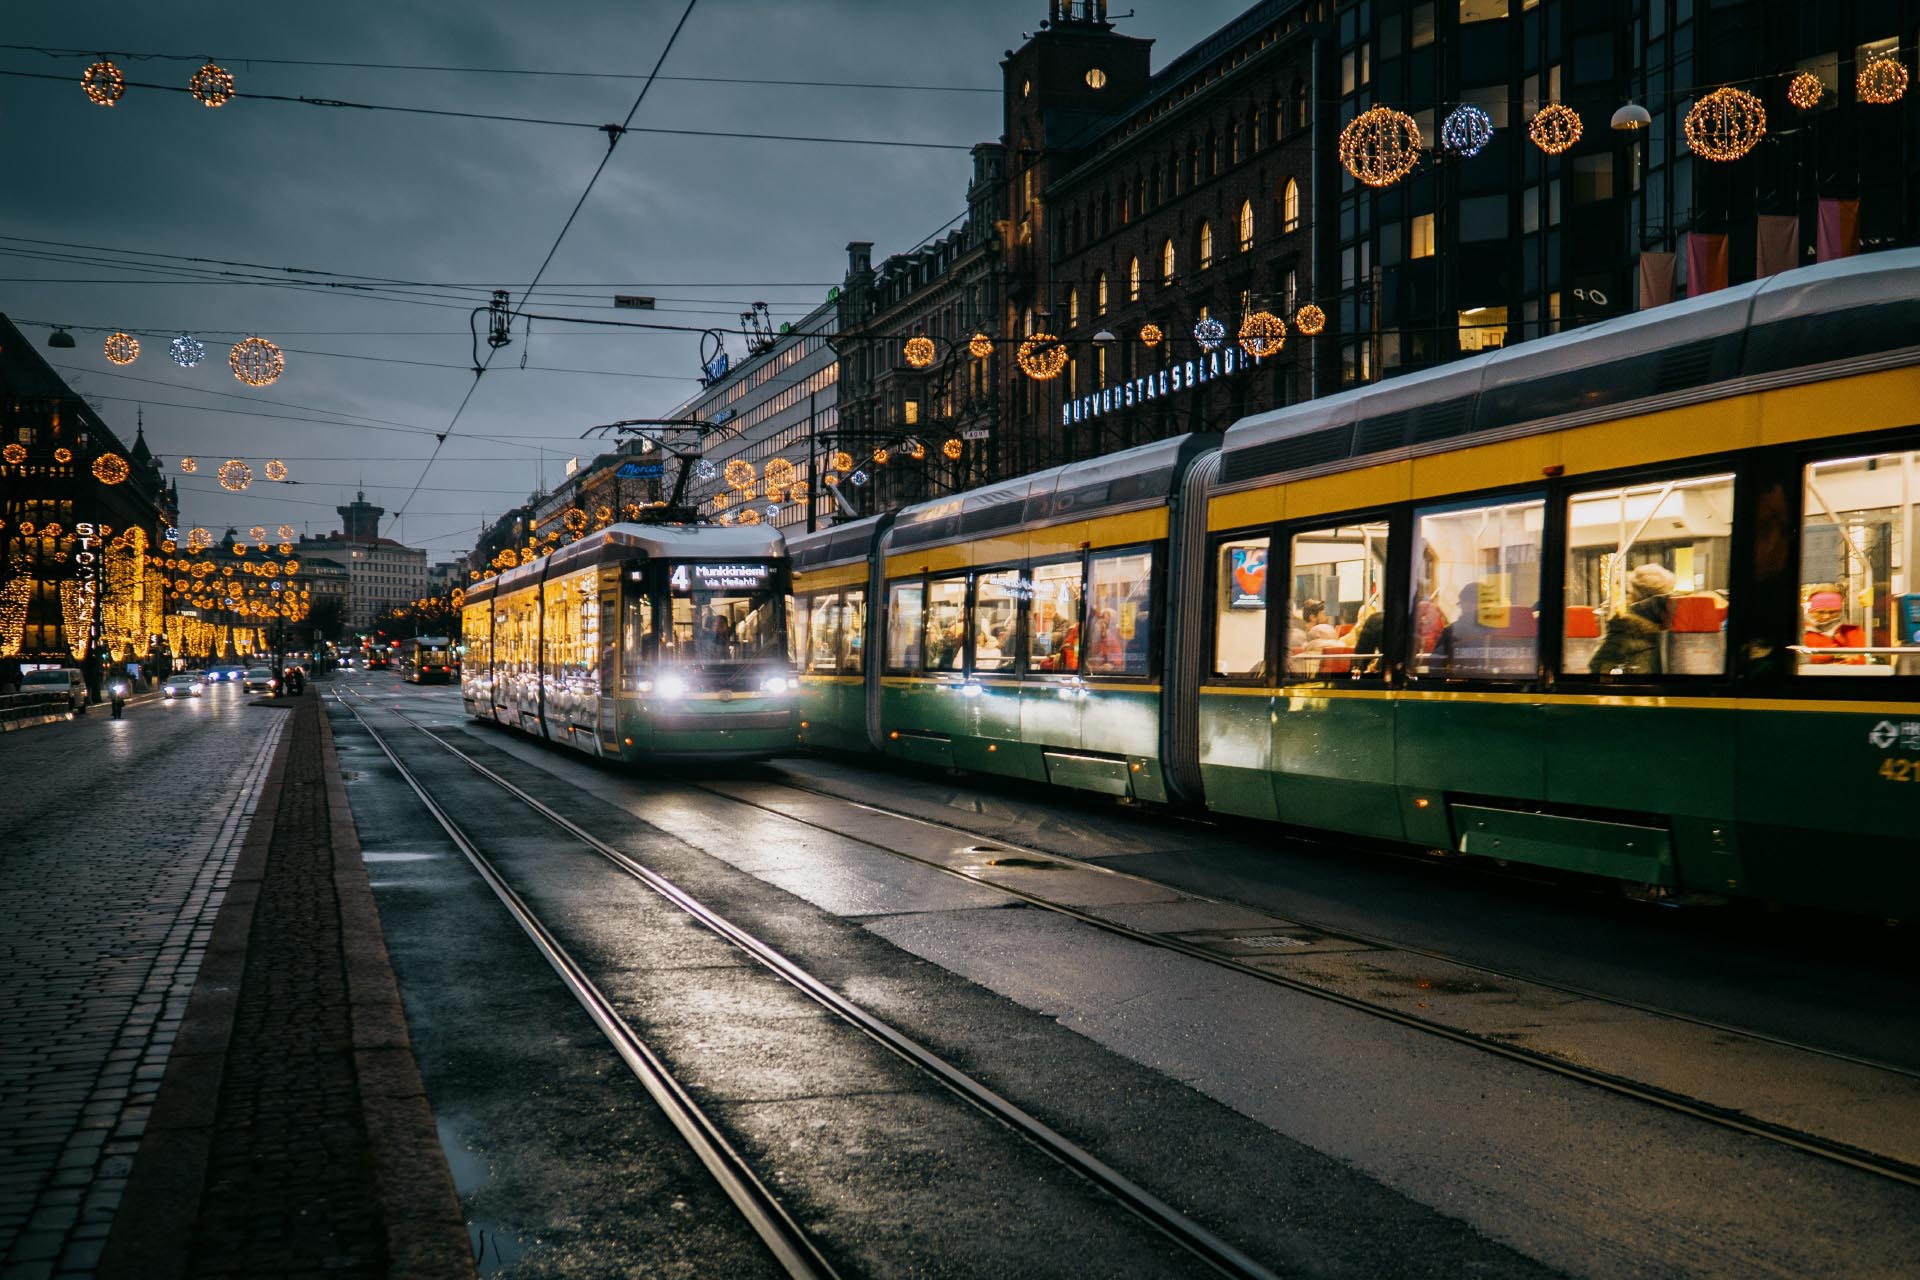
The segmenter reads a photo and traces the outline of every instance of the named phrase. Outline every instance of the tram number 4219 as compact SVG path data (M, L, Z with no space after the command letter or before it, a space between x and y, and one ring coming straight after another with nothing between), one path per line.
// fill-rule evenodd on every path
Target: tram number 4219
M1883 760L1877 771L1885 779L1895 782L1913 782L1920 783L1920 759L1897 757L1889 757Z

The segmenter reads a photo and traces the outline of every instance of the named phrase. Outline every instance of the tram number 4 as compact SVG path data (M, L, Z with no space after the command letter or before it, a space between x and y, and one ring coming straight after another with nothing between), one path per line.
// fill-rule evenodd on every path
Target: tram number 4
M1885 779L1895 782L1920 782L1920 759L1889 757L1882 762L1877 771Z

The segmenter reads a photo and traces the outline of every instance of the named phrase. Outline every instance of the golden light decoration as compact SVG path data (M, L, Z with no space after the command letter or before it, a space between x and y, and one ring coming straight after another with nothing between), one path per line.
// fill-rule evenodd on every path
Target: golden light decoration
M604 503L596 507L594 514L595 524L604 526L613 523L614 513L611 507Z
M635 502L628 502L623 505L622 512L626 520L630 522L637 522L641 517L641 506Z
M964 443L959 437L950 437L944 442L942 449L944 456L950 460L959 460L964 450Z
M265 538L266 532L264 526L255 525L249 531L251 537L254 541L258 542Z
M233 492L241 492L252 484L253 474L251 467L242 460L237 458L225 461L216 472L218 481L223 488Z
M233 544L233 553L237 556L244 557L247 553L247 548L245 542L237 542Z
M730 495L723 490L712 494L712 501L715 511L725 510L730 504Z
M1264 359L1279 353L1285 347L1286 325L1279 317L1268 311L1260 310L1250 313L1244 318L1238 334L1239 344L1247 354L1257 359Z
M199 466L197 459L188 455L180 460L180 469L183 474L193 474L197 473Z
M233 75L225 69L210 61L197 70L190 79L189 86L192 96L209 109L223 106L235 96L235 83Z
M18 465L24 462L27 456L27 451L24 446L16 442L7 444L4 449L0 449L0 456L7 464Z
M36 528L34 522L27 520L22 520L18 526L18 533L23 537L30 537L34 536Z
M1157 324L1147 323L1140 328L1139 337L1143 345L1150 349L1157 347L1164 339L1163 331Z
M1909 80L1908 72L1902 63L1893 56L1883 54L1872 59L1860 70L1856 78L1856 93L1861 102L1876 105L1891 105L1901 100L1907 91Z
M70 448L63 446L54 449L53 456L56 463L64 464L71 463L73 459L73 454Z
M1298 309L1295 318L1295 327L1302 335L1311 336L1319 334L1325 329L1327 318L1323 310L1314 304L1308 303Z
M133 363L140 355L140 344L137 338L124 332L115 332L106 339L103 345L103 353L110 362L123 366Z
M923 335L909 339L904 348L904 356L908 364L914 368L926 368L934 362L937 352L934 342Z
M915 438L910 440L903 446L911 459L915 461L924 460L927 454L927 448L924 442Z
M111 60L100 60L88 66L83 73L81 84L86 94L96 105L112 108L125 92L125 76Z
M265 464L263 469L266 480L280 482L287 479L289 472L284 460L272 459Z
M562 519L564 525L567 530L577 535L584 530L588 522L588 518L585 511L577 507L569 507L563 512Z
M791 461L782 457L775 457L766 463L763 473L770 497L777 490L786 489L794 483L797 475L797 469Z
M1375 106L1355 117L1341 132L1336 152L1344 168L1359 181L1375 188L1388 186L1410 173L1419 161L1422 141L1419 126L1412 116L1385 106Z
M809 487L806 481L798 480L787 489L790 500L797 503L807 501L809 494Z
M283 568L284 572L289 575L293 575L298 573L300 569L300 565L298 561L290 559L284 563ZM284 550L282 554L287 554Z
M290 541L296 537L296 530L292 525L284 523L278 527L276 531L279 537L285 541Z
M1794 76L1789 85L1786 96L1790 104L1802 110L1811 110L1819 106L1824 96L1825 87L1820 77L1812 72L1803 71Z
M275 382L284 372L285 358L278 346L263 337L251 336L235 344L230 351L229 362L236 378L248 386L263 387Z
M1583 125L1578 113L1564 104L1555 103L1544 106L1529 124L1529 136L1541 151L1549 155L1559 155L1574 146L1582 137Z
M1044 332L1037 332L1024 339L1017 349L1016 358L1020 368L1030 378L1037 381L1049 380L1059 375L1068 363L1068 350L1057 336Z
M277 549L279 553L284 556L292 554L293 548L293 543L284 541L278 544Z
M748 507L739 511L735 517L737 523L745 525L757 525L762 522L760 512L756 509Z
M116 485L126 480L130 473L130 467L126 460L118 454L109 452L96 457L91 469L97 480L106 485Z
M993 339L982 332L976 332L969 340L968 348L971 355L980 359L985 359L992 354L994 347Z
M891 455L890 450L884 447L880 447L873 450L872 457L872 461L877 465L885 465L890 461Z
M834 470L840 472L850 471L854 465L854 461L849 451L841 450L835 452L831 458L831 464Z
M736 490L743 490L750 487L754 484L757 472L752 463L744 459L736 458L729 461L724 468L724 478L727 485Z
M1689 111L1682 123L1689 148L1697 155L1716 162L1730 162L1747 155L1766 133L1766 115L1763 104L1755 95L1733 87L1721 87L1702 96Z

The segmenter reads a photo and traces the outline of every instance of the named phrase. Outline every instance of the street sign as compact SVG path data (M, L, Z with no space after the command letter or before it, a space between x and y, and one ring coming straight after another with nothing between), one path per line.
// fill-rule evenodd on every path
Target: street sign
M966 430L961 433L962 438L969 441L989 439L991 434L989 429L978 428Z
M658 479L664 477L664 463L660 461L644 462L633 461L622 464L616 471L616 478L629 479Z
M656 300L653 296L631 295L614 295L614 304L615 308L628 309L655 310Z

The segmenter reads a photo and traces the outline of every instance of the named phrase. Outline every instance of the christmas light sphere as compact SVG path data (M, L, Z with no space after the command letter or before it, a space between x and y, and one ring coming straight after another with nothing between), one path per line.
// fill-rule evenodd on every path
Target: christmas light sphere
M140 351L140 344L136 338L124 332L115 332L105 340L103 351L107 359L114 364L124 366L132 363L138 358Z
M294 548L292 543L288 541L283 541L278 544L277 549L282 556L287 556L292 554ZM288 572L294 572L293 568L288 568Z
M179 464L181 472L185 474L193 474L197 473L199 466L196 458L190 456L186 456L181 459Z
M777 490L785 490L793 484L797 474L797 470L794 464L786 458L776 457L767 462L764 469L764 478L770 495Z
M199 552L205 550L213 545L213 537L210 531L203 527L196 527L189 531L187 542L187 546L190 552ZM203 564L200 568L207 568Z
M969 339L969 353L976 358L985 359L992 354L994 345L993 340L983 332L977 332Z
M0 459L4 459L7 464L18 465L24 462L27 456L27 449L22 445L16 442L7 444L0 451Z
M1451 154L1464 158L1476 157L1493 138L1494 127L1489 114L1477 106L1463 104L1450 113L1442 124L1440 139L1442 148Z
M223 106L235 96L235 83L233 75L225 69L210 61L197 70L190 79L189 86L192 96L205 107L216 108Z
M711 500L715 511L725 510L731 503L731 496L724 491L714 493Z
M794 483L788 490L789 501L796 503L805 502L809 496L809 485L803 480Z
M1262 310L1250 313L1243 320L1238 337L1239 344L1247 354L1257 359L1264 359L1279 353L1284 348L1286 329L1284 322L1271 312Z
M125 92L125 77L119 68L110 60L101 60L92 64L83 72L82 81L83 88L87 95L95 104L110 108L114 106Z
M1909 80L1908 72L1902 63L1892 56L1881 55L1868 62L1859 72L1856 79L1856 93L1861 102L1874 105L1891 105L1901 100L1907 91Z
M875 465L885 465L891 460L891 451L883 446L875 449L872 453L872 460Z
M1040 332L1031 335L1022 341L1017 349L1016 358L1020 368L1030 378L1037 381L1049 380L1057 376L1065 367L1068 361L1068 353L1063 343L1051 333Z
M1410 173L1419 161L1422 140L1417 122L1410 115L1384 106L1375 106L1357 116L1342 130L1338 143L1337 153L1342 164L1353 177L1370 187L1386 187Z
M1295 318L1295 326L1302 335L1311 336L1319 334L1324 330L1327 318L1323 310L1314 304L1308 303L1298 309Z
M253 474L250 466L240 459L229 459L222 464L216 473L218 481L223 488L233 492L244 491L252 482Z
M115 453L105 453L96 458L91 468L97 480L106 485L116 485L126 481L131 471L126 459Z
M1790 83L1786 95L1790 105L1803 110L1811 110L1819 106L1824 96L1825 87L1819 76L1811 72L1804 71L1794 76Z
M273 342L254 335L237 343L230 350L230 365L236 378L248 386L263 387L275 382L284 372L285 362L282 352Z
M924 460L927 454L927 447L924 442L916 438L910 438L901 446L911 459L917 461Z
M191 369L197 366L205 358L205 345L188 334L182 334L172 339L169 345L169 355L179 367Z
M563 512L562 519L563 524L567 530L577 535L585 530L588 520L586 512L578 507L569 507Z
M281 482L287 479L289 472L285 462L276 458L267 462L264 467L264 476L270 481Z
M1148 323L1142 326L1139 332L1139 338L1143 345L1150 349L1157 347L1163 341L1164 335L1158 324Z
M944 442L942 449L944 456L950 460L959 460L962 455L964 448L963 441L956 437L950 437Z
M1583 133L1583 125L1579 116L1572 108L1557 103L1544 106L1529 124L1529 137L1542 152L1549 155L1560 155L1579 141Z
M716 473L716 469L712 461L703 457L696 461L693 468L694 479L702 481L709 481L713 479Z
M277 528L276 532L281 540L291 542L296 536L296 530L292 525L284 523Z
M727 485L736 490L744 490L753 486L757 473L753 464L745 459L735 458L726 463L724 475Z
M934 341L924 336L916 336L905 343L904 354L907 363L914 368L926 368L934 362L937 353Z
M1766 113L1759 97L1736 88L1722 87L1703 95L1688 112L1682 124L1690 150L1703 158L1718 162L1730 162L1745 156L1766 134Z
M73 459L73 454L70 448L62 446L56 448L53 453L53 457L56 463L63 464L71 463Z
M265 538L266 532L265 527L256 525L249 531L252 539L257 542Z
M868 472L863 469L858 469L853 472L849 478L855 486L865 486L869 481L870 477Z
M846 472L852 470L854 463L851 453L844 450L833 452L830 462L833 469L837 472Z
M735 517L737 523L747 525L757 525L761 523L761 517L759 512L751 508L739 510Z
M1203 351L1210 352L1217 350L1224 344L1227 334L1224 324L1216 318L1210 316L1202 318L1194 327L1192 336Z

